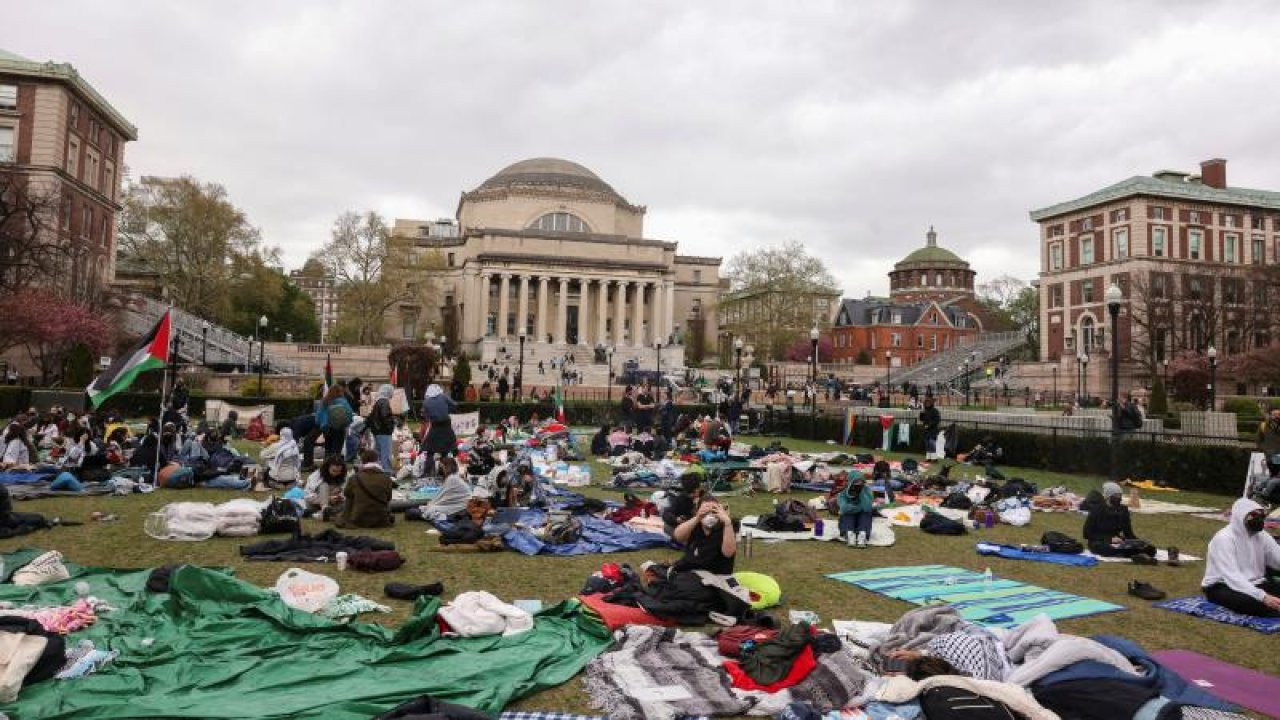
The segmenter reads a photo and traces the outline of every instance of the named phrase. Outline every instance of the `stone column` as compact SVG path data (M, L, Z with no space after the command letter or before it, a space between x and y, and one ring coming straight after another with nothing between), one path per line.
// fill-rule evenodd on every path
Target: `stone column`
M624 343L625 333L624 329L626 300L627 281L620 280L616 281L614 331L612 340L614 345L618 348L622 347Z
M596 280L597 290L597 306L596 319L597 323L596 338L595 342L602 345L609 345L610 341L607 336L606 321L608 312L607 305L607 298L609 281L602 279Z
M634 302L632 309L633 346L638 348L646 346L645 333L643 327L645 289L648 283L644 281L639 281L635 283Z
M522 334L526 333L528 313L528 295L530 278L528 274L523 273L519 275L520 284L519 287L519 294L517 306L518 310L518 318L516 326L516 331L517 337Z
M662 320L663 307L665 303L665 294L662 280L654 284L652 295L652 304L650 310L650 335L653 342L661 342L664 346L668 343Z
M535 328L535 342L545 342L547 331L546 323L547 319L547 299L549 291L549 278L544 275L539 278L539 284Z
M592 333L590 295L590 286L592 281L588 279L580 279L580 293L578 327L578 345L583 346L589 346Z
M674 302L675 288L674 278L666 283L666 301L663 308L663 320L667 335L671 335L676 332L675 321L675 306Z
M559 301L557 305L557 315L556 334L555 339L556 343L562 344L566 343L567 321L568 291L569 278L565 277L558 278L559 284Z
M510 309L509 306L510 273L503 273L501 276L499 301L499 309L496 327L496 335L499 340L505 340L507 336L508 318Z
M479 314L480 318L479 337L482 339L487 336L487 319L489 312L489 296L491 275L487 272L481 271L478 275L478 282L480 290L479 305Z

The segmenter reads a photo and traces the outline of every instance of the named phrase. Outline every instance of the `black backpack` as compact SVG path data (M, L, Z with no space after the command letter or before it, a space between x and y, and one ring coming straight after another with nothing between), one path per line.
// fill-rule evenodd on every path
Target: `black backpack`
M958 687L948 686L939 686L928 689L921 694L919 700L925 716L931 720L1020 720L1021 716L1016 714L1001 702Z
M298 505L291 500L272 497L261 513L260 528L260 534L273 534L290 533L296 536L300 533L301 529L299 518L297 513Z
M545 543L555 545L562 545L575 543L582 538L582 526L580 521L574 517L570 517L550 525L546 529L543 539Z
M962 535L967 533L964 524L936 512L926 512L920 524L920 529L926 533L944 535Z
M1079 541L1063 533L1055 531L1047 531L1042 535L1041 544L1047 546L1050 552L1066 554L1079 554L1083 552L1084 548L1083 544Z
M968 510L972 508L973 504L969 497L965 494L961 492L953 492L945 498L941 504L942 508Z

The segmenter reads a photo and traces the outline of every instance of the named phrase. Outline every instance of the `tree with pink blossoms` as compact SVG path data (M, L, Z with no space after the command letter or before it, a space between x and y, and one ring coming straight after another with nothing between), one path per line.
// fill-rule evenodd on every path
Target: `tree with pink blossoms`
M101 312L46 290L31 288L0 298L0 352L23 345L38 368L44 381L61 374L62 365L68 353L77 345L83 345L98 355L111 348L115 333L114 329Z

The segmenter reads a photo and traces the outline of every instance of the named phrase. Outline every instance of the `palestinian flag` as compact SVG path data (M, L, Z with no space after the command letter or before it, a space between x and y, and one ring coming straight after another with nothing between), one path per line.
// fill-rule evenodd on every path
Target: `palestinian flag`
M324 392L327 396L328 390L334 385L332 367L330 354L326 354L326 361L324 369Z
M563 394L562 385L557 382L556 389L556 395L555 399L556 405L556 418L558 422L565 423L564 399Z
M91 383L86 390L93 406L97 408L110 397L125 390L132 385L139 374L149 370L164 368L168 364L170 356L171 322L171 312L166 312L152 331L134 348L128 353L116 359L114 363Z
M398 365L393 365L391 369L389 383L394 387L398 387Z

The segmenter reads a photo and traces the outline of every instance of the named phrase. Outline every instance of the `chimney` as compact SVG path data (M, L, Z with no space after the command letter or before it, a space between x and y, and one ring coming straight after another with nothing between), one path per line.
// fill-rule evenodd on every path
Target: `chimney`
M1219 189L1224 189L1227 187L1226 178L1226 159L1216 158L1201 162L1201 180L1204 185Z

